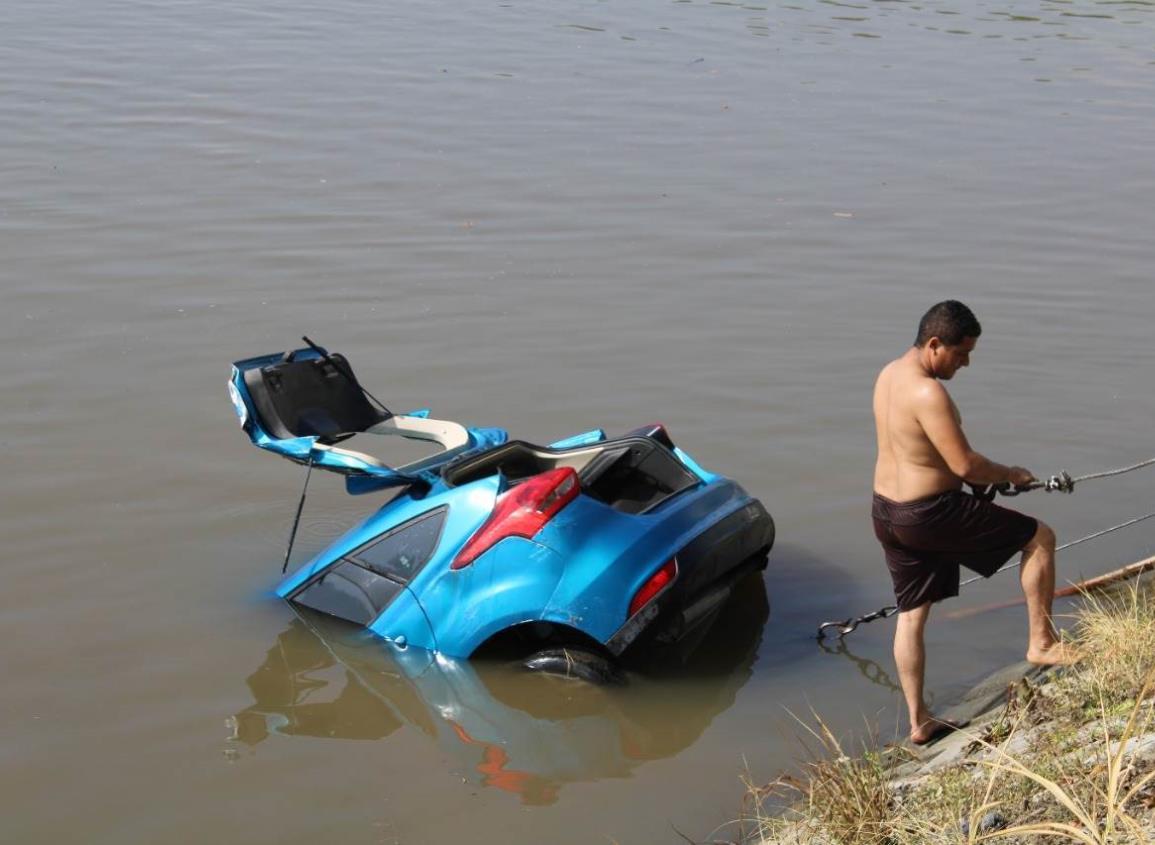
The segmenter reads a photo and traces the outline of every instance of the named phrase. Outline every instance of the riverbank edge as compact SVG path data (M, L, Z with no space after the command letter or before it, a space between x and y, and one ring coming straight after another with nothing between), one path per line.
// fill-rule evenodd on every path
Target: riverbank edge
M855 763L865 763L870 756L885 770L885 788L900 801L934 777L953 772L972 771L999 755L989 740L1008 724L1031 697L1047 695L1068 672L1076 671L1081 667L1041 667L1024 660L1002 667L980 681L940 714L944 718L965 724L964 729L949 734L928 746L913 746L909 741L879 749L865 747ZM773 835L767 836L760 810L754 810L755 832L741 838L742 845L834 845L818 831L804 801L795 806L791 823L776 825ZM1155 728L1148 719L1145 729L1128 740L1122 754L1125 763L1155 766ZM1111 584L1099 593L1108 600L1121 600L1129 591L1155 593L1155 578L1140 576L1134 580ZM1099 720L1090 716L1081 727L1085 738L1080 749L1086 759L1103 756L1102 732L1095 733ZM1029 766L1032 761L1026 750L1032 742L1037 742L1046 725L1033 725L1022 730L1008 750ZM1132 841L1155 844L1155 806L1149 805L1143 819L1148 835ZM996 830L983 830L969 837L960 818L960 828L947 836L961 843L975 841ZM757 789L751 789L747 796L758 803ZM892 841L881 835L879 842ZM831 752L829 743L822 743ZM998 816L1000 825L1006 821Z

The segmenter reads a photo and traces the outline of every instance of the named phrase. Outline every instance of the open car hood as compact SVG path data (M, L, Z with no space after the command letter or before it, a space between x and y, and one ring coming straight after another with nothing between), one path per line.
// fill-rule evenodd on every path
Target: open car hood
M298 463L319 467L345 475L349 493L364 493L396 486L431 485L439 478L439 469L454 459L504 443L509 438L506 430L491 428L467 428L455 422L428 419L428 410L396 415L371 403L344 356L314 347L234 361L228 390L242 427L254 445ZM394 435L437 443L443 451L399 467L390 466L374 456L339 444L358 434Z

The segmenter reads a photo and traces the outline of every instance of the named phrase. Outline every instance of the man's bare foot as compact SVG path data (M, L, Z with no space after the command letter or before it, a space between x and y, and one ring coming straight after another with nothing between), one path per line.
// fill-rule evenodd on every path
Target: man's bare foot
M963 720L940 719L932 716L920 723L918 727L911 732L910 739L911 743L918 746L926 745L941 738L950 733L966 727L970 722Z
M1029 648L1026 657L1027 661L1036 665L1071 665L1079 661L1083 655L1069 643L1057 642L1045 648Z

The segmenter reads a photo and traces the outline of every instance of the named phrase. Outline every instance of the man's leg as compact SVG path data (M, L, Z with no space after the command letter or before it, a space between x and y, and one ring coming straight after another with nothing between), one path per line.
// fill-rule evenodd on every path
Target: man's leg
M1029 626L1027 660L1036 664L1050 665L1072 663L1078 658L1073 650L1058 642L1051 614L1055 587L1055 535L1051 528L1040 521L1035 535L1023 550L1021 569L1021 585L1026 600Z
M900 612L897 616L894 644L894 655L900 682L910 717L911 741L918 743L925 742L934 732L935 725L929 724L931 716L923 697L925 662L924 628L932 605L928 602L913 609Z

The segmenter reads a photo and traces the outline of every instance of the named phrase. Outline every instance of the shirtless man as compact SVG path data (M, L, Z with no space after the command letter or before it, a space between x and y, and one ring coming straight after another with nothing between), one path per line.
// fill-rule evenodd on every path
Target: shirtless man
M910 718L911 742L922 745L959 725L933 718L923 698L925 658L924 631L932 603L959 594L959 563L988 578L1017 552L1022 551L1021 582L1027 605L1029 632L1026 658L1036 664L1069 663L1075 656L1057 640L1051 617L1055 578L1055 534L1040 521L962 492L963 483L1024 485L1036 479L1026 468L998 464L973 450L964 435L958 410L941 381L950 380L960 368L968 366L982 328L972 312L960 302L949 300L933 306L921 320L914 347L882 369L875 386L873 402L878 442L872 510L875 532L885 552L899 608L893 651Z

